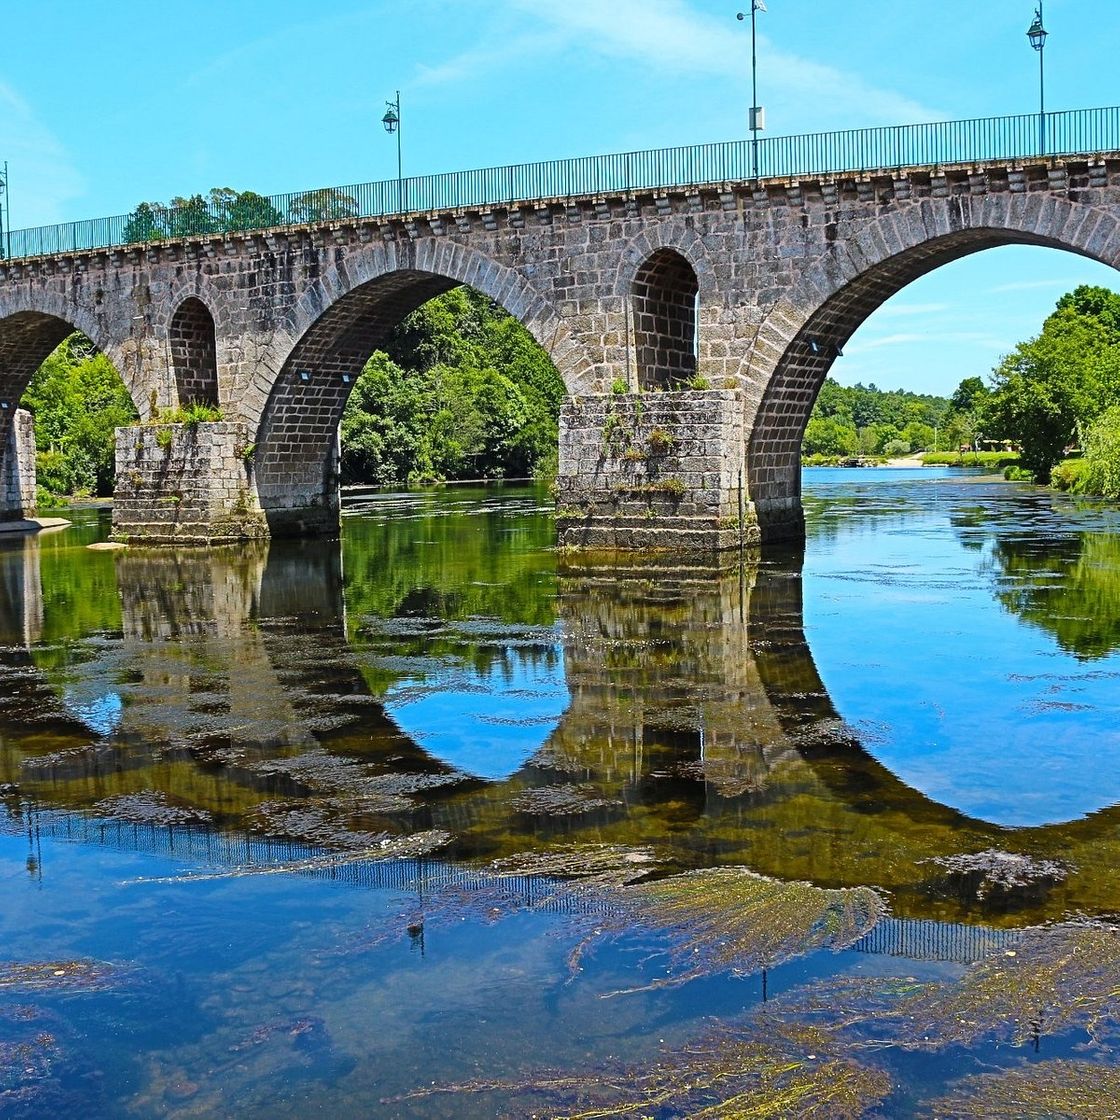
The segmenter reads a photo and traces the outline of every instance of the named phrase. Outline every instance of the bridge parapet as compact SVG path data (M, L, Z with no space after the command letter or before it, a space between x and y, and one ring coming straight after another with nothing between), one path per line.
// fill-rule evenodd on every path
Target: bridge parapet
M429 211L397 212L387 195L354 190L354 214L257 230L217 229L130 245L92 245L98 238L73 231L66 251L0 261L0 399L18 403L35 368L70 329L82 329L118 366L143 419L194 396L220 408L226 424L241 425L238 446L255 448L251 474L231 450L207 454L213 494L191 514L178 467L161 473L157 455L138 464L139 436L123 433L117 481L123 535L166 540L165 523L195 521L199 540L228 538L231 512L249 511L241 535L338 531L337 430L349 394L367 359L405 315L441 290L468 283L515 314L550 356L572 396L563 418L560 501L563 543L588 548L696 547L707 550L802 534L799 476L800 442L817 392L853 330L900 287L950 260L999 244L1043 244L1120 265L1120 155L1115 151L989 158L993 152L1030 150L1032 139L1017 123L1007 146L981 122L968 122L956 151L950 141L961 122L929 133L885 130L832 158L820 137L804 160L795 144L760 167L789 171L778 178L736 178L740 149L687 149L687 158L660 154L641 175L610 159L560 179L513 178L522 188L471 193L467 179L423 193L410 181L407 200L431 202ZM677 440L674 453L601 455L618 385ZM1080 142L1073 124L1097 119L1047 120L1053 145ZM1120 146L1120 110L1085 135ZM836 170L857 155L870 170ZM302 212L288 201L275 212L288 218ZM669 416L679 395L692 412ZM915 152L928 162L903 167L899 162Z

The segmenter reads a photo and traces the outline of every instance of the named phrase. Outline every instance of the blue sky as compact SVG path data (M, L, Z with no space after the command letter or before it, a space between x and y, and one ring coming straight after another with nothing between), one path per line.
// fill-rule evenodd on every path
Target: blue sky
M750 0L492 0L452 4L198 0L185 6L106 0L40 0L6 6L0 78L0 159L10 161L12 218L17 227L129 211L136 203L225 186L268 193L395 177L396 147L380 126L385 100L401 89L406 175L742 137L749 98L749 25L734 16ZM769 12L759 15L759 93L770 135L1034 111L1038 102L1038 62L1025 37L1035 0L943 0L938 5L881 0L768 0ZM862 327L833 371L839 379L933 391L950 391L962 377L984 372L1019 339L1034 332L1058 295L1078 282L1114 283L1114 271L1053 251L1006 248L956 263L903 291ZM1114 53L1120 37L1118 0L1046 0L1047 106L1056 109L1120 103Z

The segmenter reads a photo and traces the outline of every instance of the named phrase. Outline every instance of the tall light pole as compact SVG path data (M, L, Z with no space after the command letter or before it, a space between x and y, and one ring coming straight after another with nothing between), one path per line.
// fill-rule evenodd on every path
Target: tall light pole
M765 116L763 108L758 105L757 86L756 12L767 12L764 0L751 0L750 18L751 24L751 65L752 87L752 103L749 113L749 129L752 139L752 178L758 179L758 132L765 129ZM742 22L746 17L743 12L738 12L737 19Z
M11 258L10 203L8 193L8 162L4 161L0 177L0 256Z
M1026 33L1033 49L1038 53L1039 61L1039 93L1040 99L1039 122L1039 141L1040 155L1045 155L1046 149L1045 101L1044 94L1044 52L1045 42L1048 35L1043 24L1043 0L1039 0L1034 20Z
M401 139L400 93L398 89L395 101L386 101L386 111L382 119L386 131L390 134L396 133L397 140L398 188L398 209L402 214L405 210L405 201L403 193L403 187Z

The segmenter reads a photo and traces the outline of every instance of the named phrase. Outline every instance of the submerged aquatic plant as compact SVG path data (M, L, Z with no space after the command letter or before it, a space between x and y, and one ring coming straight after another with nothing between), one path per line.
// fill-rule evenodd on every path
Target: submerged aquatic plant
M622 803L616 799L608 799L597 796L594 786L577 784L535 786L525 790L511 799L511 807L515 812L539 816L567 816L580 815L602 809L622 807Z
M796 1117L812 1120L858 1120L888 1095L892 1085L886 1072L816 1047L809 1051L784 1039L764 1040L726 1028L677 1049L667 1048L649 1065L631 1066L612 1064L581 1072L545 1071L525 1081L479 1081L420 1090L402 1099L411 1100L437 1095L502 1094L494 1115L549 1117L566 1120L609 1120L616 1117L687 1116L694 1120L774 1120Z
M965 1078L954 1091L930 1105L931 1114L942 1120L1093 1120L1117 1115L1117 1101L1120 1097L1120 1069L1086 1061L1058 1060L1039 1063L1023 1068Z
M74 959L59 961L24 962L0 962L0 990L13 989L24 991L77 991L88 992L105 990L118 981L121 970L107 963L86 959Z
M903 1015L900 1043L915 1048L941 1048L955 1043L968 1044L988 1034L1020 1046L1049 1034L1060 1034L1079 1027L1098 1039L1120 1027L1120 928L1097 922L1069 922L1025 931L1017 947L995 954L971 967L958 983L933 985L909 998L901 1008Z
M1025 930L1014 947L996 951L967 969L957 981L928 983L897 977L845 977L812 984L779 999L765 1014L777 1024L810 1021L832 1033L853 1029L874 1035L865 1045L936 1051L955 1045L971 1045L984 1038L1004 1040L1019 1047L1046 1037L1083 1029L1095 1042L1111 1041L1120 1029L1120 929L1103 923L1085 921Z
M619 894L624 905L614 932L620 933L634 921L668 935L674 974L655 982L654 987L681 984L708 973L725 970L750 974L819 949L844 949L868 933L887 912L884 897L871 888L823 889L804 882L780 882L736 866L696 871L631 886Z

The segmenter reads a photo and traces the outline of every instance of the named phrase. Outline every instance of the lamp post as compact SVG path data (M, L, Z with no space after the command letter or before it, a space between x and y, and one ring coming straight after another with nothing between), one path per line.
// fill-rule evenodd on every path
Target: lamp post
M386 101L386 111L382 119L383 126L389 134L395 133L397 138L398 190L398 209L402 214L405 209L405 201L403 193L402 159L401 150L401 130L400 93L398 89L395 101Z
M758 132L765 129L765 117L763 108L758 105L757 88L756 12L767 12L764 0L751 0L750 18L751 24L751 57L752 103L749 113L749 130L751 134L752 166L752 178L758 179ZM746 17L743 12L738 12L736 18L742 22Z
M0 256L11 258L10 204L8 193L8 163L4 161L0 177Z
M1048 35L1043 24L1043 0L1039 0L1034 19L1026 34L1033 49L1038 53L1039 61L1039 93L1040 99L1039 122L1039 139L1040 155L1046 155L1046 134L1044 88L1044 52L1045 42Z

